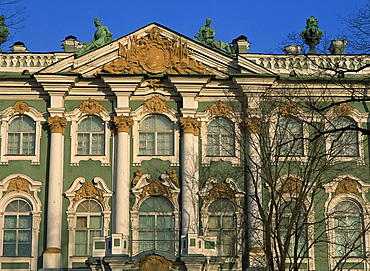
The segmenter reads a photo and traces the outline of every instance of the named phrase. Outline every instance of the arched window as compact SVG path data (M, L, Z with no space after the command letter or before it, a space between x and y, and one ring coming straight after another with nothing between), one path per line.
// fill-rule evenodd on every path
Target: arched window
M32 209L30 204L24 200L18 199L12 201L6 206L4 216L3 249L3 256L17 256L30 257L32 252L32 215L31 213Z
M104 121L98 117L94 116L88 116L82 120L78 125L77 140L77 155L104 155L105 143L104 145L105 139L104 132L105 128L104 125Z
M35 155L35 145L36 125L35 121L31 118L24 115L20 115L12 120L9 124L8 129L8 136L7 155Z
M87 256L92 255L93 237L99 236L103 236L103 221L102 208L100 204L95 200L89 200L85 200L79 204L76 210L76 216L75 247L75 256Z
M209 123L207 127L207 156L235 156L235 141L234 126L232 122L224 118L216 118Z
M166 198L161 196L159 197L151 197L145 200L141 205L139 209L139 252L151 250L155 250L168 251L169 253L173 253L175 244L175 236L174 217L173 213L174 209L173 204Z
M156 114L150 116L142 121L139 126L139 155L174 155L174 141L173 124L170 119L165 116Z
M233 203L226 199L221 199L215 201L211 203L208 209L209 214L208 227L208 236L217 236L217 247L219 256L234 256L236 252L237 240L236 241L237 232L235 212L235 208Z
M357 123L352 118L346 117L341 117L332 122L332 129L339 129L330 136L331 142L331 153L333 156L348 157L355 157L359 156L359 151L358 132L354 130L345 130L346 128L353 127L351 128L357 127Z
M276 130L276 137L277 155L280 156L304 156L303 126L302 122L292 117L286 117L279 120Z
M335 206L334 211L334 220L335 242L335 255L339 257L347 256L352 257L364 257L364 244L363 221L363 217L361 208L355 203L351 201L347 200L339 203Z
M289 253L288 257L293 257L295 250L299 257L306 257L308 253L308 233L306 217L307 217L306 211L304 207L300 210L300 215L293 215L297 202L293 200L292 201L288 201L281 205L280 208L281 219L279 224L280 228L280 239L283 245L288 238L289 242Z

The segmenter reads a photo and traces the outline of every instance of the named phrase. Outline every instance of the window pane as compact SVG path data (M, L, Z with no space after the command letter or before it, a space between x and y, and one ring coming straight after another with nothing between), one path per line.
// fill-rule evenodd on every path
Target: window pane
M31 131L35 130L35 123L31 118L26 116L22 116L21 119L22 120L21 123L21 131Z
M19 228L31 228L32 220L31 216L19 216Z
M22 148L22 154L25 155L33 155L35 152L35 133L23 133Z
M139 215L139 228L150 229L154 229L155 227L155 216L153 215Z
M100 216L91 216L90 219L90 228L100 228L102 227L101 223L102 225L101 221L102 223L102 217Z
M104 130L104 123L100 118L96 117L90 117L91 119L91 131L99 131L103 132Z
M82 155L89 155L90 153L90 134L86 133L78 133L77 140L78 140L77 153L77 154Z
M4 242L15 242L16 240L16 230L4 230Z
M92 134L92 155L104 155L104 134Z
M213 228L211 229L218 228L219 230L220 226L220 217L216 216L209 216L209 227L210 229Z
M4 221L4 228L8 228L13 229L17 227L16 224L17 226L17 216L14 216L6 215Z
M86 231L77 230L76 232L75 241L75 254L78 256L83 256L87 255L87 240L88 242L87 236L88 232Z
M213 134L208 134L207 137L207 155L210 156L220 156L220 146L219 135Z
M20 154L20 140L21 136L20 133L9 133L8 136L8 154L13 154L17 155Z
M78 228L87 228L87 217L77 217L77 221L76 226Z
M84 119L78 124L78 131L91 131L91 121L89 117Z
M171 215L158 215L157 218L157 228L160 229L172 229L173 227L173 216Z
M139 209L139 212L171 212L175 209L174 208L171 202L171 201L164 197L160 196L161 197L151 197L145 200L141 205Z

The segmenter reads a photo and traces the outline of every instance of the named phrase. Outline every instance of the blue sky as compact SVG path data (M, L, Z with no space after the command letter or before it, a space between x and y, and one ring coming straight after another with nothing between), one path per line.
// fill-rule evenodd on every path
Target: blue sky
M213 0L184 1L170 0L89 0L22 0L20 4L25 7L25 16L27 16L22 29L18 30L12 40L2 46L3 51L9 51L9 47L16 41L23 41L30 51L37 52L47 52L62 51L61 42L67 35L75 35L79 41L88 42L92 40L95 29L93 22L93 17L98 17L101 21L102 25L106 25L113 34L113 39L118 38L130 33L152 22L156 22L184 35L192 38L204 23L207 16L212 18L211 26L215 28L216 34L215 39L230 42L235 38L241 35L245 35L251 43L250 53L265 53L277 48L281 40L290 32L299 32L305 28L306 19L312 15L319 19L319 28L334 38L341 38L341 30L345 30L344 26L339 23L338 15L347 16L366 4L368 0L233 0L229 1Z

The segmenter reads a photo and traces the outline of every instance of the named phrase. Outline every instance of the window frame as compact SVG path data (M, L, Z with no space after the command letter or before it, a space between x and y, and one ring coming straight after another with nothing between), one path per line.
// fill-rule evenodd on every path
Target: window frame
M9 107L2 112L1 124L1 128L0 135L2 139L1 141L0 156L0 165L8 165L9 161L16 160L30 160L32 165L40 165L40 143L42 131L41 122L45 122L46 120L42 113L34 108L29 106L29 111L25 111L22 115L21 113L15 111L13 107ZM21 116L26 116L32 119L35 123L35 141L34 154L29 155L17 154L8 154L9 131L9 125L12 121Z
M0 201L0 264L7 262L21 263L28 262L30 270L37 270L37 266L38 246L40 227L41 217L41 201L38 197L38 193L42 190L41 189L42 182L35 181L26 175L22 174L12 174L3 179L0 183L0 194L3 195ZM32 217L31 219L32 223L31 234L31 256L3 256L3 245L4 237L3 239L4 230L5 210L9 203L15 200L21 200L25 201L30 205L31 209L30 213ZM24 179L28 182L29 186L30 193L23 191L12 191L7 193L7 189L9 184L11 180L18 177L20 177Z
M105 155L104 150L105 152L105 140L103 140L104 147L103 148L103 154L93 154L93 136L97 134L98 135L103 135L103 139L105 139L105 122L100 118L94 115L86 115L78 121L77 128L77 142L76 146L77 150L76 151L76 155L81 156L103 156ZM96 131L90 130L86 131L82 131L79 129L79 125L83 122L88 119L94 119L94 118L99 120L100 119L102 123L102 126L103 130L101 131ZM80 144L79 136L80 134L87 135L88 135L89 139L88 153L87 154L79 153L79 142Z
M109 115L108 111L104 110L99 113L101 114L92 114L84 113L77 107L76 109L68 114L67 119L70 123L70 129L71 149L70 166L79 166L80 161L88 161L86 160L100 161L102 166L110 166L110 144L111 132L109 123L110 119L110 115ZM94 155L90 154L88 155L78 154L77 150L78 146L78 126L83 120L89 116L93 116L101 119L104 124L104 155Z

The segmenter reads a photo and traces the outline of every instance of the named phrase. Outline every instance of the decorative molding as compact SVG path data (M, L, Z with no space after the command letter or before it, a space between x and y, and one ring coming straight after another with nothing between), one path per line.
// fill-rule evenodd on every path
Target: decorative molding
M101 112L106 111L105 107L99 102L93 99L89 98L87 101L83 101L77 108L81 111L81 116L83 113L88 114L96 114L100 116L101 116Z
M24 178L23 178L20 176L16 176L10 180L9 184L8 184L6 193L11 193L9 192L15 191L19 193L20 191L24 191L31 195L30 186L29 182Z
M169 271L173 269L177 269L177 268L173 263L162 256L154 254L150 254L141 259L139 263L139 271Z
M166 102L160 99L158 95L155 95L155 96L148 100L144 102L143 107L144 107L143 114L148 113L154 113L161 114L166 112L170 112L170 108L166 103Z
M334 113L338 116L349 116L353 114L354 108L346 103L341 103L340 105L333 108Z
M353 193L357 195L359 195L359 190L356 181L347 176L348 177L346 177L339 181L335 191L334 197L341 193L345 193L348 194Z
M165 86L163 85L165 84L161 83L161 79L148 79L146 81L147 83L147 87L152 88L155 92L157 89L157 88Z
M190 52L187 47L187 43L183 42L181 38L177 38L172 40L161 35L162 30L157 27L153 27L152 29L146 31L146 35L142 37L138 38L134 35L130 37L127 45L119 44L118 59L115 60L103 66L102 71L118 74L125 73L134 74L145 73L158 74L162 73L173 74L189 74L193 72L200 74L206 74L206 67L201 63L196 61L190 57Z
M47 254L50 253L61 254L62 252L63 251L59 248L55 247L49 247L43 252Z
M103 190L99 188L94 186L92 183L88 182L84 183L83 183L81 187L76 191L75 196L73 199L74 204L82 199L96 199L103 203L104 202L104 198L103 195L104 191Z
M221 101L216 101L214 104L206 109L206 112L209 112L212 116L225 117L231 118L232 116L232 107L226 104Z
M133 124L133 120L131 116L127 116L122 115L118 116L114 116L112 120L112 122L114 125L115 131L118 133L123 132L130 133L130 128Z
M29 106L27 103L20 100L20 101L15 102L12 107L13 107L14 111L14 115L17 112L21 114L25 114L23 113L28 112L30 111Z
M67 125L67 119L64 117L55 116L53 117L48 117L48 121L47 122L50 128L51 133L60 133L64 136L65 128Z
M247 129L250 134L259 134L262 126L263 121L262 118L252 117L248 118L246 118L245 121Z
M284 180L282 181L281 192L284 193L299 193L301 189L302 185L302 181L299 178L291 176L289 176Z
M179 124L180 122L181 129L183 134L190 133L191 133L195 136L198 136L199 134L199 130L201 126L201 122L199 121L195 118L188 116L186 117L180 117Z
M280 105L280 109L279 111L280 115L284 115L282 116L289 115L296 116L298 113L298 107L295 103L289 102L288 102Z

